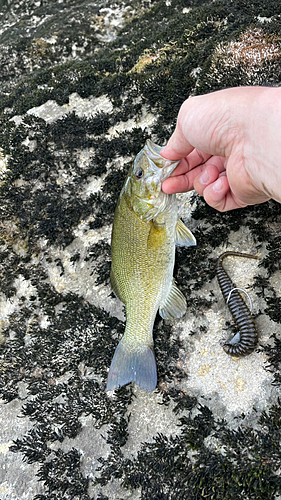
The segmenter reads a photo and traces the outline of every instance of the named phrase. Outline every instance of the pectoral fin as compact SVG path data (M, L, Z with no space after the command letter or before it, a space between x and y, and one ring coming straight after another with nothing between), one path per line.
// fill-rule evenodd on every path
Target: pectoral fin
M159 312L160 316L164 319L168 319L179 318L185 314L186 310L186 300L184 296L173 282L170 292L168 296L163 303L159 308Z
M176 227L176 245L181 246L191 246L196 245L196 240L192 233L191 232L179 218Z
M151 250L155 248L160 248L164 243L167 237L167 234L165 225L158 222L153 222L151 225L150 231L148 236L147 245L148 250Z

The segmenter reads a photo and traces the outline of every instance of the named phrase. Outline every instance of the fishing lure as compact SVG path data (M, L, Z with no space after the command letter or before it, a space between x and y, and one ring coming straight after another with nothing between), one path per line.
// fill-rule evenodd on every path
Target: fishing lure
M223 261L225 257L233 255L234 256L257 259L260 257L249 254L231 251L227 251L218 258L217 265L217 277L223 296L238 327L240 335L236 335L229 341L225 341L223 344L223 348L226 353L235 356L243 356L251 353L257 345L258 339L256 328L251 312L244 301L239 292L232 282L228 274L223 266ZM242 291L247 295L247 292Z

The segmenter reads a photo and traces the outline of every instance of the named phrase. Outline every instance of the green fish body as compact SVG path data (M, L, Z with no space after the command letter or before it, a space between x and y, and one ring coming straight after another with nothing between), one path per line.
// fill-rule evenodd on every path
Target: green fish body
M186 299L173 282L173 273L176 244L187 246L196 244L195 238L178 218L178 209L175 195L168 195L161 191L161 184L171 173L178 163L164 159L160 154L161 148L149 140L137 156L130 170L120 195L114 217L111 247L112 260L111 279L112 289L126 306L126 325L125 332L114 354L108 375L107 390L110 391L134 381L141 389L153 391L157 384L157 371L153 348L153 327L157 311L165 319L179 318L186 312Z

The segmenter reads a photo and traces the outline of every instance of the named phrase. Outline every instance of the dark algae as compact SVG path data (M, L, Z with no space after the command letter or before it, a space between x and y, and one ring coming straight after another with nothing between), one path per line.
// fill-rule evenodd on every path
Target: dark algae
M280 291L281 205L273 201L226 213L215 212L197 194L190 195L190 218L183 219L199 242L192 253L181 247L176 252L175 281L187 299L187 313L178 326L157 316L154 330L159 386L148 398L130 386L117 390L112 397L106 393L107 368L124 331L123 307L114 300L109 286L110 258L110 234L115 206L130 164L149 138L163 146L174 128L180 105L189 96L238 85L281 85L281 1L127 0L92 2L86 0L12 0L0 2L0 351L1 438L0 469L1 498L35 500L204 500L278 500L281 494L280 461L281 305ZM239 403L235 412L221 398L227 392L186 389L194 349L205 366L204 341L210 327L209 317L218 310L215 256L241 241L241 250L253 246L262 255L253 281L259 338L256 355L236 361L222 353L227 368L217 367L219 379L227 378L229 366L241 367L248 374L244 392L233 392L233 400ZM256 366L252 358L262 359L256 379L267 374L258 394L247 393ZM246 399L249 403L244 413L239 404ZM207 382L213 377L210 371L203 380Z
M253 255L237 252L229 251L224 253L218 258L217 265L217 279L226 303L236 323L239 330L239 340L233 343L233 339L224 343L223 348L226 353L235 356L243 356L252 352L255 348L258 341L258 337L254 320L252 316L251 312L240 294L241 289L235 287L223 266L223 260L228 256L242 257L256 259L259 257Z
M188 415L179 418L179 435L168 437L161 434L156 435L152 443L143 443L136 458L130 460L112 453L107 463L103 459L101 467L103 472L101 482L113 476L120 478L124 486L130 489L141 488L143 499L155 498L187 500L209 498L234 500L239 496L243 498L272 499L281 486L280 478L274 472L280 461L280 454L278 448L280 441L279 431L280 427L280 408L273 407L269 414L263 413L258 423L261 430L257 431L244 425L237 430L231 430L227 427L226 422L215 419L208 407L199 405L196 409L196 417L191 417L191 410ZM272 433L272 444L268 449L269 433ZM220 448L224 450L223 454L219 453ZM217 443L214 448L212 441Z

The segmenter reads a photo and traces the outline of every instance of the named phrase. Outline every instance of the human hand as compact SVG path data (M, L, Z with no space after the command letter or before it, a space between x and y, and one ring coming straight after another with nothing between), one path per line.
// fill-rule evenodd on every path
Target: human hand
M264 202L272 198L281 203L281 88L251 87L240 87L220 91L213 93L188 99L183 103L178 116L177 126L166 147L162 150L161 155L170 160L182 159L170 177L162 183L162 190L167 193L184 192L194 189L203 196L208 204L219 211L226 211Z

